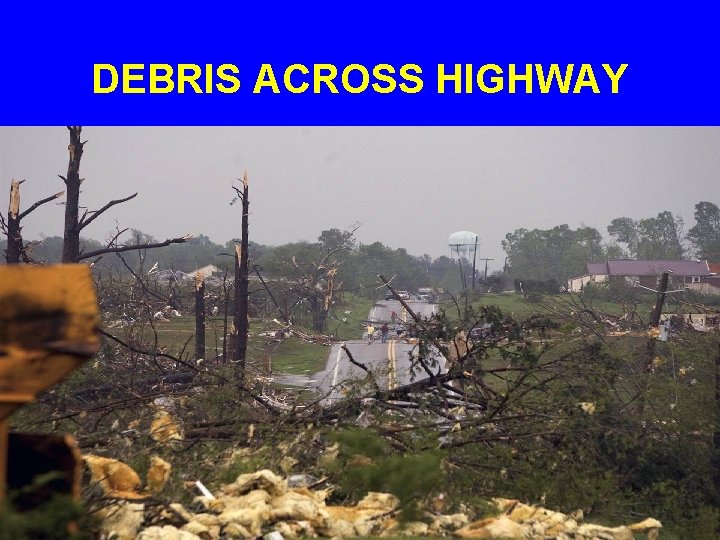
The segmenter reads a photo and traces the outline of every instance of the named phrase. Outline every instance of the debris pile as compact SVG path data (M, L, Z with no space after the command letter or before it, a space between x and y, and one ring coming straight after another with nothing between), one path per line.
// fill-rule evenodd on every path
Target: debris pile
M171 473L171 465L158 457L152 458L145 491L141 491L141 477L127 465L118 461L88 454L85 461L93 481L99 486L106 497L117 499L103 507L99 513L104 533L119 540L140 539L214 540L224 538L279 540L305 537L406 536L453 536L463 538L614 540L633 540L635 533L644 533L649 540L656 539L662 526L659 521L649 518L642 522L627 526L611 527L582 523L582 512L569 515L507 499L495 499L491 502L497 509L496 516L472 522L465 513L443 515L427 512L425 521L403 522L399 513L399 500L393 494L370 492L354 506L334 506L325 502L332 489L310 489L306 483L298 482L298 478L314 478L298 474L287 480L267 469L242 475L213 494L198 483L205 495L195 497L190 505L171 503L158 508L156 499L150 498L160 492Z
M644 533L649 540L657 540L662 524L657 520L649 518L641 522L626 526L609 527L582 522L582 512L578 511L570 515L540 507L523 504L516 500L504 499L493 499L493 504L502 512L497 516L476 521L454 531L453 535L463 538L539 539L580 540L635 540L635 533Z

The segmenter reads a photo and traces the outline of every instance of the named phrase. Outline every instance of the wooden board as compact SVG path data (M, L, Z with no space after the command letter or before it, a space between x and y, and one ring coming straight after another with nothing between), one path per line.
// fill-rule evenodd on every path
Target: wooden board
M37 394L60 380L96 353L99 347L98 323L99 317L94 285L87 265L58 265L46 266L8 265L0 267L0 420L6 418L15 408L34 399Z

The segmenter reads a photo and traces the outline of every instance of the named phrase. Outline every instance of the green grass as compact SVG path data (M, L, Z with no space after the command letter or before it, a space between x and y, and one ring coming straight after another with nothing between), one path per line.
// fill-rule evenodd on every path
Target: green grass
M344 340L355 339L361 339L363 331L362 322L366 320L375 302L367 298L346 293L336 303L331 311L331 316L328 320L327 325L327 333Z
M143 343L149 348L157 347L162 349L169 354L178 355L183 351L191 356L195 353L195 319L191 316L171 318L168 322L155 322L154 328L148 324L133 327L134 339ZM221 354L223 350L223 320L219 317L208 317L206 321L205 344L205 356L209 358ZM251 330L249 338L249 346L250 354L261 353L265 339L256 335L264 329L255 327L254 329L251 321ZM125 338L125 330L116 328L106 328L107 331L122 338ZM232 322L232 318L228 322L229 332Z
M478 298L470 298L468 305L477 310L482 306L498 306L503 313L514 317L521 320L528 318L532 315L543 311L542 304L529 302L525 300L521 294L509 293L489 293L483 294ZM462 314L465 305L463 296L457 296L458 305L451 301L444 301L440 306L450 317L454 319L458 317L458 310Z
M269 329L259 320L251 320L248 348L249 357L260 363L268 350L272 351L272 364L274 372L303 375L320 371L324 368L329 352L329 347L313 343L308 343L296 337L290 337L275 348L267 347L272 338L258 334ZM157 347L172 355L179 355L184 346L186 355L194 356L195 347L195 321L193 317L178 317L166 322L156 322L154 331L150 324L140 328L138 337L142 340L147 348L153 348L155 344L155 335L157 335ZM219 318L207 318L206 323L206 343L205 358L211 358L223 353L223 320ZM359 325L348 321L344 330L348 335L359 337L361 330ZM119 329L108 329L112 333L123 338L123 331Z
M542 310L541 306L537 303L531 303L526 301L522 295L514 293L501 293L497 294L485 294L481 296L479 301L472 304L476 308L482 306L497 305L502 311L502 312L517 318L522 319L537 313Z
M330 349L330 347L312 343L308 343L298 338L291 336L278 345L272 353L272 372L299 375L310 375L318 372L324 369Z

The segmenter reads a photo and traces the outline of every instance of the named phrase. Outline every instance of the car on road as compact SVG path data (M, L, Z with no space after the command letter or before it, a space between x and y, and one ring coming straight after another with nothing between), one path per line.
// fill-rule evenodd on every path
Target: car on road
M471 339L477 340L492 339L493 336L492 325L491 323L485 323L474 327L469 331L468 336Z
M418 296L423 300L430 303L434 303L437 299L437 295L436 291L432 288L418 288Z
M397 296L401 299L406 300L410 300L410 294L406 291L397 291ZM386 300L390 300L395 299L395 296L391 291L387 291L385 297Z

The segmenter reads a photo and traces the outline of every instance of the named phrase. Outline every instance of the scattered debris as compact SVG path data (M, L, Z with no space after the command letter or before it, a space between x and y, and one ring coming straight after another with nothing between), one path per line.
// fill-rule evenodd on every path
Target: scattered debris
M400 501L396 496L386 493L370 492L354 506L337 506L326 504L327 490L312 491L309 487L322 482L310 475L300 474L284 478L267 469L242 475L233 482L220 488L216 498L199 480L192 484L204 494L194 499L190 510L177 503L170 504L150 523L142 518L148 510L142 502L119 501L103 508L100 514L103 531L121 540L133 538L149 540L170 538L180 540L233 538L279 540L321 536L334 538L353 536L442 536L451 535L462 538L502 538L506 540L522 540L530 538L591 540L600 538L608 540L634 540L636 532L650 539L657 539L662 524L651 517L635 524L611 527L582 523L582 512L566 514L508 499L491 500L499 515L471 522L466 513L443 515L445 497L439 496L431 501L431 508L425 514L427 521L402 522L400 514ZM139 497L140 478L130 467L118 461L90 455L84 457L95 478L101 483L107 496L131 499ZM148 473L148 488L160 486L155 477L159 475L164 485L171 469L169 464L156 456L152 461L151 470L163 472Z
M174 421L169 412L163 409L159 409L156 413L155 417L151 425L151 435L154 440L158 442L164 443L175 440L182 440L183 438L180 426Z

